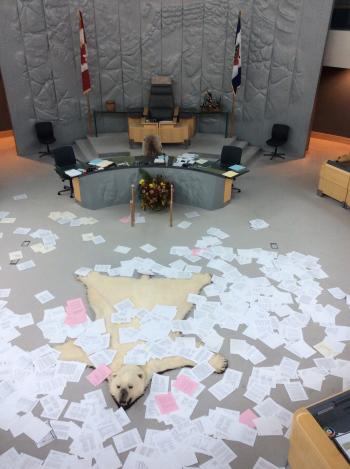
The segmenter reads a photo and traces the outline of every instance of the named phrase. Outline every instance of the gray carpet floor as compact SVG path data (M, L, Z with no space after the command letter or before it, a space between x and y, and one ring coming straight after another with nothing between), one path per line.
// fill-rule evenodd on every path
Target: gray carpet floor
M158 249L148 256L166 266L177 259L168 253L172 245L193 247L210 227L217 227L231 235L223 244L234 248L262 248L270 251L270 242L278 243L280 255L293 251L317 257L328 278L319 281L324 290L318 300L323 305L329 304L341 309L335 324L350 326L350 312L344 301L336 300L327 292L327 288L339 287L349 294L350 211L342 208L341 204L327 197L321 198L316 195L320 167L323 161L349 151L346 145L313 139L307 156L303 159L271 161L260 153L246 162L251 172L239 180L240 194L235 194L230 204L224 208L213 212L176 205L174 215L175 227L169 228L166 214L145 212L146 223L133 227L120 223L119 219L128 214L128 206L115 206L92 212L82 208L66 195L56 196L62 184L54 171L50 157L40 159L36 156L23 158L16 156L13 138L0 138L0 211L10 212L8 216L16 218L14 223L1 225L0 288L11 288L7 306L17 314L32 313L35 322L42 320L44 308L62 305L70 298L81 297L86 298L83 286L74 279L73 272L81 266L93 267L97 264L111 264L116 267L121 261L137 256L149 257L138 248L145 243L150 243ZM225 329L217 329L225 339L221 352L229 358L229 367L244 372L240 387L220 403L206 389L222 378L214 374L204 381L206 388L201 394L192 418L208 415L209 410L219 407L241 411L255 407L254 403L243 396L253 364L239 356L230 354L229 338L244 339L257 346L267 358L260 366L278 365L284 356L296 359L294 355L280 347L273 350L244 336L241 328L236 332ZM286 467L289 441L285 436L258 436L253 447L233 441L225 441L238 456L229 466L239 469L252 469L260 456L278 467ZM71 441L58 440L38 449L31 439L22 434L14 438L10 431L0 430L0 454L13 447L18 451L45 460L50 450L68 452ZM270 392L273 399L291 411L318 401L342 390L342 379L327 375L320 392L306 388L308 401L292 402L281 384ZM30 227L32 231L39 229L49 229L58 236L56 249L48 254L35 253L28 247L20 247L21 242L31 237L12 234L17 227ZM127 412L131 422L124 430L138 428L142 439L149 428L164 430L170 428L153 420L146 420L144 402L149 391ZM53 211L70 211L78 217L95 217L99 222L91 226L71 227L54 222L47 216ZM20 335L11 343L29 351L46 343L39 329L33 325L20 330ZM225 138L201 135L192 145L190 151L219 153ZM68 384L62 397L71 401L80 401L85 393L94 390L83 375L79 383ZM23 250L23 261L34 260L36 267L22 272L9 263L8 252ZM304 329L304 338L311 346L324 339L324 329L311 321ZM196 209L201 216L191 220L192 224L186 231L175 226L186 218L183 214ZM107 241L100 245L82 242L82 234L87 232L102 235ZM252 277L262 275L256 264L236 265L243 274ZM46 305L41 305L33 295L47 289L56 297ZM270 227L259 231L250 230L249 219L265 219ZM300 369L314 366L313 359L322 356L318 353L311 358L300 360ZM108 405L115 410L115 405L109 395L106 383L99 386L103 391ZM112 250L119 244L133 248L126 256ZM347 341L345 349L336 359L350 360L350 347ZM198 467L207 461L209 457L198 454ZM28 199L15 200L14 196L25 193ZM7 460L0 459L0 467L10 467ZM33 411L34 415L40 415L41 409L39 403ZM169 147L167 152L180 153L179 148ZM177 376L178 370L166 373L173 378ZM13 467L38 467L16 463ZM127 453L119 454L121 461L125 460ZM122 150L126 143L123 139L118 150ZM199 262L206 271L206 261Z

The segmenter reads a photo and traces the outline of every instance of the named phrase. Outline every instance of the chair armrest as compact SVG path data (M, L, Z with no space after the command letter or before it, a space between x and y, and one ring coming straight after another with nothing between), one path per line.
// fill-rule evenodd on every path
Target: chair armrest
M175 119L175 117L177 118L179 114L179 106L176 106L174 110L173 118L174 117Z

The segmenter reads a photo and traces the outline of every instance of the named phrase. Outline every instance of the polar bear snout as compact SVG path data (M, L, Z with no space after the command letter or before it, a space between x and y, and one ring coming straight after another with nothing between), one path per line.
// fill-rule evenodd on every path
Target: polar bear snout
M147 377L143 368L139 366L129 365L125 365L117 372L112 374L109 380L109 389L113 398L117 404L125 409L129 408L141 395L143 395L148 383Z
M120 393L119 404L123 407L127 405L128 401L128 391L125 389L121 389Z

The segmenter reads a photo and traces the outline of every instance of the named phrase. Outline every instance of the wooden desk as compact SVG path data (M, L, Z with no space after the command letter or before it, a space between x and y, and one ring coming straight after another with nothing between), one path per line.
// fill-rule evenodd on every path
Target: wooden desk
M321 196L326 195L340 202L342 202L344 207L347 208L350 204L350 172L335 166L334 166L327 161L323 163L321 168L318 189L318 194Z
M294 414L293 419L288 460L291 469L349 469L350 466L346 460L315 419L306 408L301 408Z
M203 167L179 167L159 165L147 163L147 159L143 158L137 163L133 157L126 157L119 160L129 162L129 166L122 166L91 173L87 173L73 179L73 184L76 201L86 208L97 209L114 205L130 203L130 188L132 184L138 186L140 168L144 169L152 175L162 175L175 185L175 194L174 203L189 205L210 210L214 210L223 207L231 201L233 180L222 176L223 170L209 166Z

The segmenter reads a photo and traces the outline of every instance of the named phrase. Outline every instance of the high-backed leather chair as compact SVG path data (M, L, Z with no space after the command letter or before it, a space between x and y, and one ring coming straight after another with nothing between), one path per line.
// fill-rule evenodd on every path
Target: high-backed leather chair
M175 106L174 105L174 98L173 94L172 85L166 84L167 85L152 84L151 86L149 103L148 118L158 122L161 121L172 121L174 117Z
M179 120L179 107L175 105L175 101L174 96L171 78L163 76L154 76L152 78L150 91L149 106L144 108L142 117L139 117L134 114L129 112L128 119L129 143L130 142L131 147L133 143L142 143L144 139L147 135L158 135L162 143L182 143L188 145L192 136L194 135L195 123L195 118L183 120Z

